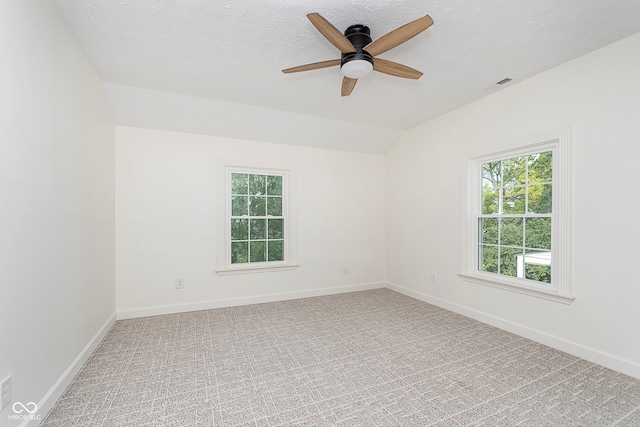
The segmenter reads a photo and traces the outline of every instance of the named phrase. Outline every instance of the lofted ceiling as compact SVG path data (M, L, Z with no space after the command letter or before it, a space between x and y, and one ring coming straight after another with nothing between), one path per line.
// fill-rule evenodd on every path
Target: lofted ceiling
M640 31L640 0L603 0L431 0L261 0L52 0L72 29L101 75L107 82L343 121L364 125L404 130L503 88L495 83L505 78L513 78L512 84ZM340 52L321 35L305 16L316 11L342 31L352 24L364 24L370 27L373 39L426 14L433 18L435 24L414 38L379 56L421 70L424 74L420 80L408 80L375 72L359 80L351 96L340 97L341 75L338 67L285 75L281 69L313 62L340 58Z

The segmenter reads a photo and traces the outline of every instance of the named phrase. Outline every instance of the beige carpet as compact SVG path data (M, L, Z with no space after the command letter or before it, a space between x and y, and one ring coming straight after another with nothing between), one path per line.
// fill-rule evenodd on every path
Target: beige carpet
M118 321L41 425L46 426L338 426L612 426L640 426L640 381L487 325L385 289L289 301Z

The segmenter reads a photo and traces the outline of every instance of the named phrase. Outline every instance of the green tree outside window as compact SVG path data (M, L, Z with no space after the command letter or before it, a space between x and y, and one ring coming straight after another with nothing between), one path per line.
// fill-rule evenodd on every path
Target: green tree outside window
M286 220L283 214L283 175L278 175L243 173L231 173L231 217L230 221L231 251L231 264L275 262L284 261L285 253L284 247L285 231L284 225Z
M553 153L549 151L529 155L510 158L482 164L481 213L478 220L478 266L480 271L521 278L543 283L551 283L551 251L553 168Z

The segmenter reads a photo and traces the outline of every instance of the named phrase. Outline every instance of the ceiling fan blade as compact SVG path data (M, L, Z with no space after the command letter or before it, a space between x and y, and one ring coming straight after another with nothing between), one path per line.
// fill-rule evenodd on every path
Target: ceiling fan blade
M364 47L364 50L371 54L372 56L376 56L393 48L405 42L426 29L433 24L432 18L428 15L408 23L386 34Z
M325 68L333 66L340 65L341 61L340 59L330 60L319 62L293 67L285 69L281 71L286 74L289 73L293 73L313 70Z
M423 74L423 73L410 67L394 62L386 60L379 58L375 58L374 63L373 70L394 76L405 78L414 79L419 79Z
M306 16L322 35L343 53L355 52L355 48L346 36L336 28L328 21L319 14L317 13L311 13Z
M344 98L344 96L349 96L353 90L357 82L357 79L352 79L344 76L341 90L341 94Z

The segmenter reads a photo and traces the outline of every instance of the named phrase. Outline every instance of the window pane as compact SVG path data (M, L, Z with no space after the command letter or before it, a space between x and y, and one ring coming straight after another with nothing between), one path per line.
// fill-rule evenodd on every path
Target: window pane
M282 194L282 176L267 176L267 193L268 195L272 195L281 196Z
M242 216L248 214L248 196L232 196L232 216Z
M529 248L546 249L551 249L551 218L525 218L525 247Z
M242 263L248 263L248 242L231 242L231 264Z
M249 216L266 216L266 196L251 196L249 202Z
M267 215L274 216L282 216L282 197L267 197Z
M480 260L479 264L480 266L480 271L484 271L494 273L498 273L498 247L494 246L488 246L480 245L479 250L480 248L479 256Z
M526 170L527 158L525 157L510 158L512 159L503 160L503 187L510 187L518 185L522 185L526 184Z
M248 195L248 174L242 174L232 173L232 194L244 195Z
M499 200L501 181L500 162L495 162L491 163L486 163L482 165L482 197L483 195L482 204L482 214L488 214L499 213Z
M284 221L283 219L268 219L268 239L283 239L284 237L283 229Z
M500 222L500 246L514 246L523 247L523 218L502 218Z
M251 174L249 177L249 195L266 195L266 175L260 175Z
M250 240L266 239L266 219L250 219Z
M248 240L248 225L249 221L246 219L231 219L231 240Z
M547 251L541 252L537 252L528 252L525 256L525 263L524 267L525 277L527 279L545 283L551 283L551 253Z
M539 185L532 185L528 187L528 199L529 197L528 208L529 213L552 213L552 184L541 184Z
M251 241L250 244L251 251L250 262L264 262L266 259L265 255L266 251L265 241Z
M528 156L529 170L528 183L552 182L552 152L545 152L543 153L536 154Z
M484 186L482 196L482 214L494 214L499 213L499 196L500 192L499 188L491 188Z
M484 163L482 166L482 174L483 182L495 188L499 188L502 184L501 177L501 161L496 161L498 162Z
M479 228L481 231L481 243L488 244L498 244L498 224L499 220L496 218L481 218L480 221Z
M520 255L520 260L522 260L522 249L500 247L500 274L513 277L518 277L518 270L517 265L518 259L518 255Z
M503 193L503 214L525 214L525 187L521 186L512 187L504 188Z
M268 240L268 261L284 261L284 242L281 240Z

